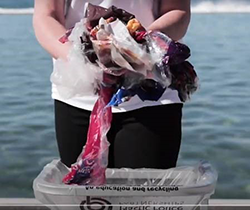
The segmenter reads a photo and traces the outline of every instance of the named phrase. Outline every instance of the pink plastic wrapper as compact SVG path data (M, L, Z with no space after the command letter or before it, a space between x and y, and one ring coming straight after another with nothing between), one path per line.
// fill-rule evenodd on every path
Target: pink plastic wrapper
M111 88L106 88L102 87L100 91L100 96L95 105L90 117L90 123L88 132L87 141L85 148L75 164L71 166L71 171L64 177L63 182L66 184L92 185L96 186L105 184L106 179L105 175L105 171L107 167L108 163L108 153L109 143L106 136L109 130L111 125L112 117L111 107L107 106L111 98L113 92Z

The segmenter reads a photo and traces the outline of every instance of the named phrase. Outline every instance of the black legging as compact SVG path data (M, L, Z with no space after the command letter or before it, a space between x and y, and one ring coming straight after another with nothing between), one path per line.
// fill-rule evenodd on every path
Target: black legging
M165 105L141 108L136 110L122 113L117 113L113 114L113 119L111 128L108 134L108 139L110 143L108 168L119 168L123 167L130 168L154 168L165 169L177 166L176 165L181 141L181 130L182 104L172 104L170 105ZM55 117L56 135L61 161L69 167L75 162L82 151L83 146L85 145L89 122L90 112L82 109L77 108L56 100L55 103Z

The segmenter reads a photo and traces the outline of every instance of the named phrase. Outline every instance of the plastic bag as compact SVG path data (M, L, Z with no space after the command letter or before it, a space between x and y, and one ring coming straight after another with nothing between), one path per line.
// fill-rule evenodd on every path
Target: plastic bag
M132 36L130 35L128 30L126 26L120 20L116 20L110 24L111 28L112 28L113 34L114 43L116 47L119 51L126 59L129 63L138 65L139 66L144 65L144 71L152 68L152 66L150 58L144 46L138 44ZM139 72L143 74L145 73L141 72Z
M157 209L160 205L162 209L179 209L192 210L197 209L198 204L204 204L203 201L209 199L214 192L216 185L217 177L217 173L209 163L205 162L191 166L184 166L166 170L152 169L107 169L106 172L107 183L103 186L90 186L66 185L62 183L62 177L69 172L68 168L58 160L54 160L46 166L34 181L33 186L36 199L54 210L58 210L65 206L65 209L103 209L120 209L124 208L151 209ZM96 201L101 201L101 205L94 205Z
M77 23L71 32L70 36L68 38L69 41L72 42L72 48L69 53L67 62L61 59L56 60L55 63L53 72L51 75L51 82L57 86L58 91L60 95L63 99L68 99L76 96L80 96L93 95L99 87L101 80L102 82L103 73L101 69L96 65L94 65L84 56L83 51L86 46L82 44L80 38L85 32L86 28L84 26L85 22L83 19L81 22Z
M192 64L187 61L186 61L179 64L171 66L170 70L172 75L172 82L170 88L177 90L178 90L178 94L182 102L183 101L187 101L193 93L197 90L198 86L198 81L199 81L193 66L192 65Z
M107 167L108 163L108 151L109 143L106 136L109 130L111 125L112 117L111 107L108 107L107 105L111 98L112 94L112 90L108 88L102 88L98 99L91 114L90 119L90 123L87 138L87 142L85 147L76 164L72 164L71 171L62 179L65 184L93 185L97 185L96 186L105 184L106 179L105 176L105 171Z
M135 31L133 24L138 24L129 13L123 12L126 16L125 21L122 17L122 11L114 7L107 10L100 7L89 4L86 18L76 25L72 31L68 39L73 43L73 48L67 64L64 64L61 60L56 62L55 69L50 80L58 86L59 94L66 98L91 94L98 92L101 83L106 86L114 86L117 90L121 88L128 89L137 87L139 93L141 89L142 80L154 80L157 84L154 92L158 94L162 94L164 89L169 87L178 91L182 101L189 99L191 95L198 87L196 78L189 80L189 84L183 84L188 80L183 80L182 77L191 78L194 74L197 78L196 72L193 73L185 68L180 72L179 68L187 66L182 64L190 55L190 50L187 46L172 40L161 32L156 31L148 32L142 27ZM107 81L103 81L103 71L107 75L111 75ZM145 100L149 100L153 97L141 97ZM178 69L175 65L180 65ZM174 72L177 68L178 72ZM162 88L158 88L160 84ZM174 82L171 81L174 77ZM155 97L155 100L160 97ZM104 18L110 18L105 20ZM71 32L67 32L67 35Z

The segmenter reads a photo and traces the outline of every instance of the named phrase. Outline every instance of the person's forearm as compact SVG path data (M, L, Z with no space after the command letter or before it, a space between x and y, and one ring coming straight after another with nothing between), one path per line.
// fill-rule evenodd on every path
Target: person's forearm
M63 44L59 42L59 38L65 34L66 30L64 26L58 21L54 17L47 15L34 15L33 19L33 23L35 32L37 39L43 48L49 52L53 57L57 59L58 58L67 59L67 55L70 47L70 43L67 43Z
M187 30L190 20L190 12L188 12L180 10L172 10L163 15L151 24L148 28L148 30L160 30L174 40L179 40L184 37L185 33L186 35Z

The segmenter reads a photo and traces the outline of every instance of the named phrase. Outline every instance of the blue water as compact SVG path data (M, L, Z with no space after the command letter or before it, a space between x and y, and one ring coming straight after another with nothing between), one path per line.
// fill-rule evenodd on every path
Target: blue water
M34 0L18 0L20 1L14 0L0 0L0 7L5 8L26 8L33 7L34 5Z
M215 198L250 198L250 128L250 71L249 66L250 56L250 14L194 14L185 42L189 45L192 50L191 61L194 65L200 78L201 88L184 107L183 126L183 140L178 165L188 165L196 163L201 159L210 161L218 171L219 177ZM21 16L1 15L0 20L1 31L0 36L0 91L1 95L0 110L0 165L1 169L0 182L0 197L33 197L32 182L41 170L45 164L58 157L54 129L53 102L50 96L50 84L49 79L52 69L51 60L35 40L32 28L32 16Z
M34 4L34 0L18 0L20 1L14 0L0 0L0 7L5 8L24 8L33 7ZM239 2L239 0L210 0L208 1L216 3L220 2L224 3L233 2ZM202 2L207 1L209 0L193 0L190 2L194 5L195 5ZM241 0L240 3L244 3L245 2L249 3L250 1L250 0Z

